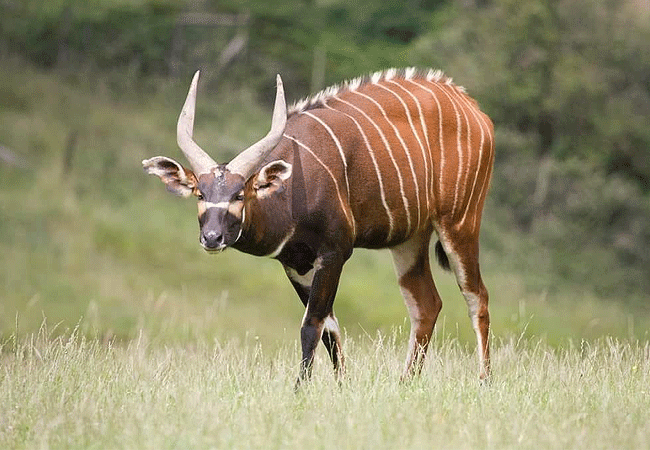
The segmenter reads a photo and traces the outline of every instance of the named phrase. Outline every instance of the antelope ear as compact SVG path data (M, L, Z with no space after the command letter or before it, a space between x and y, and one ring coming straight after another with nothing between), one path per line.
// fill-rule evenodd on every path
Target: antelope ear
M280 183L290 177L292 172L292 165L280 160L276 160L264 166L258 173L254 186L256 189L269 184L276 182Z
M188 197L193 193L196 188L198 183L195 174L190 170L185 168L175 161L169 158L161 156L159 156L148 159L142 161L145 172L158 176L166 186L167 190L179 196Z
M279 189L283 186L283 182L291 176L292 172L292 165L280 160L276 160L264 166L258 173L255 181L253 185L258 194L267 195Z

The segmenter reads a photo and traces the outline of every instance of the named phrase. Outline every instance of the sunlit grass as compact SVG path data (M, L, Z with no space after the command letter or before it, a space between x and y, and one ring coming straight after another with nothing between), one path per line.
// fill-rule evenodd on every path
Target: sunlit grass
M456 448L503 448L536 449L599 448L640 449L650 445L650 347L639 342L604 339L591 343L577 342L559 351L536 339L497 339L494 343L494 376L491 384L483 387L476 378L476 355L455 338L435 338L422 377L406 384L399 384L405 336L396 332L346 340L347 374L341 386L336 382L323 351L318 353L313 380L295 395L293 387L299 353L295 345L287 344L270 350L252 336L238 343L230 340L202 341L189 345L156 346L155 338L142 334L124 346L85 338L75 331L55 338L44 326L38 334L4 341L0 374L0 448L137 448L141 449L202 448Z

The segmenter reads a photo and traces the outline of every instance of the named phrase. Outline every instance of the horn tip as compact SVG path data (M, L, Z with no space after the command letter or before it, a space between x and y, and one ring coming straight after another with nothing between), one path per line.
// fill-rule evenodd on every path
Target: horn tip
M196 86L197 86L200 73L200 70L197 70L194 75L191 84L192 88L196 88Z

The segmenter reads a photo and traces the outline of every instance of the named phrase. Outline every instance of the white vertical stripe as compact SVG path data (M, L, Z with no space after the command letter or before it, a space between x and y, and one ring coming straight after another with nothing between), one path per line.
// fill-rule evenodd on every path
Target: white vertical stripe
M475 212L473 218L472 230L475 231L480 218L479 207L481 201L484 197L486 188L489 184L492 160L494 156L493 152L494 144L492 133L490 131L490 126L486 119L486 117L468 98L464 96L462 92L458 92L457 95L467 106L467 108L474 116L481 129L481 138L476 174L470 195L468 197L468 201L467 208L463 217L459 223L462 225L465 221L471 207L474 206ZM483 160L483 154L486 137L489 141L491 154L489 156L488 166L486 169L486 175L483 181L477 200L472 203L473 198L480 173L481 164Z
M332 172L329 168L311 149L301 142L295 138L286 134L282 135L289 139L297 144L311 155L327 172L330 176L335 186L340 205L343 212L345 216L353 231L355 230L355 224L349 204L346 208L346 204L344 201L339 184L336 178Z
M476 203L476 212L473 223L473 229L477 229L477 224L480 220L478 208L478 203L485 198L487 189L490 180L494 155L494 137L491 131L491 127L487 120L487 118L481 111L477 111L477 114L486 128L486 134L489 145L489 156L486 169L486 174L483 180L483 183L478 195L478 199ZM483 150L484 144L481 148L481 161L483 158Z
M464 198L469 202L469 198L467 195L469 188L470 173L472 166L472 157L475 156L475 149L472 148L475 137L473 134L472 126L473 126L467 113L467 107L464 107L461 103L461 110L466 121L467 127L467 147L466 149L467 163L465 167L465 172L464 177L461 183L462 189L462 196L459 191L461 198L461 205ZM469 203L464 207L466 208L465 213L467 212L467 208L469 208ZM456 96L460 98L457 91Z
M480 111L477 111L475 107L462 95L462 91L456 91L457 95L464 101L470 111L476 116L481 117L480 121L486 126L487 131L485 131L481 125L482 138L481 136L480 160L482 160L483 145L485 144L484 138L487 136L493 147L494 143L491 134L489 125ZM477 209L481 198L483 198L485 190L489 184L489 172L490 168L488 166L488 172L484 178L482 187L478 199L475 203ZM436 99L435 93L421 84L409 79L413 83L421 87L430 93ZM473 229L476 230L476 224L479 218L477 212L474 217ZM439 86L437 86L439 90L443 90L443 91L451 101L450 95ZM474 187L477 183L477 179L475 179L472 191L474 191ZM476 177L479 177L479 171L477 167ZM439 110L440 112L440 104L437 103ZM465 216L464 216L461 223L465 221ZM467 215L468 211L466 208L465 215ZM490 158L492 160L494 155L492 154ZM470 201L473 193L469 196ZM430 83L435 84L432 80ZM441 138L441 146L442 144L442 136ZM440 129L442 131L442 124ZM468 209L470 205L468 204ZM442 163L442 156L441 161Z
M317 121L328 133L330 135L336 146L343 163L344 169L345 181L347 190L348 198L348 202L350 199L349 182L347 170L347 160L342 148L341 142L336 135L329 125L320 118L313 114L309 112L304 112L303 114L308 116Z
M367 137L361 126L355 118L348 114L336 109L329 105L324 101L325 107L342 114L353 121L363 139L364 143L373 163L379 184L380 196L389 221L389 232L387 238L388 242L392 239L394 230L394 217L387 203L383 181L378 163L377 162L376 157Z
M430 213L430 200L429 179L429 167L427 163L427 149L425 149L423 144L413 122L411 111L405 101L394 91L385 86L378 84L377 86L393 94L401 103L406 113L411 130L419 145L422 155L425 172L425 181L424 185L427 209L426 216ZM399 84L394 81L388 81L386 82L395 85L412 96L417 106L420 118L422 121L422 112L419 104L409 91ZM426 128L421 121L421 125L423 128L423 134ZM413 172L414 179L416 175L414 171ZM418 188L422 188L418 183ZM413 165L411 165L412 171L413 169Z
M405 194L403 181L399 167L395 159L389 144L383 132L376 122L364 111L360 108L349 102L338 97L334 97L339 101L349 106L357 111L365 117L374 127L379 134L389 154L391 160L395 168L398 178L402 200L404 205L405 214L407 222L407 234L410 234L411 223L408 199Z
M490 157L488 163L487 172L485 177L483 181L483 185L480 192L479 199L485 198L487 190L489 186L495 155L494 149L495 147L494 137L491 133L489 136L490 142ZM474 229L476 229L479 218L477 213L474 218Z
M419 100L411 91L400 84L393 81L390 82L394 84L406 92L414 101L417 107L421 127L426 141L428 156L427 179L427 184L429 191L427 196L429 213L430 213L430 196L433 192L433 163L431 145L429 139L429 135L428 128L426 124L423 111ZM409 77L409 73L407 70L405 81L409 81L412 76L412 72ZM416 69L410 68L413 72ZM425 165L426 163L426 157L425 159ZM423 156L424 158L424 151Z
M454 201L452 209L452 216L454 216L456 211L458 199L459 183L460 178L462 174L462 159L461 126L461 116L457 106L449 94L444 88L444 87L435 82L430 82L432 86L434 86L445 95L449 100L454 110L456 118L457 126L457 138L458 168L457 176L454 193ZM442 175L444 176L444 171Z
M478 206L480 202L480 197L473 202L472 201L480 173L481 165L483 157L483 148L486 134L483 125L482 120L477 112L475 107L461 94L458 95L465 104L467 109L471 112L480 128L481 132L479 149L478 150L478 157L475 172L474 180L472 184L470 193L467 197L467 206L464 215L458 225L463 225L472 206L476 205L475 216L478 215ZM475 227L476 217L474 219L473 230Z
M439 144L440 150L439 154L440 158L440 172L438 178L438 183L440 190L438 193L438 198L441 198L442 194L444 191L444 178L445 154L445 150L443 133L442 110L441 106L436 94L430 89L414 80L407 80L429 93L433 98L437 107L439 124L438 130L439 134Z
M463 146L461 140L462 130L460 127L458 131L459 164L455 190L455 197L453 211L454 217L458 206L458 208L462 207L462 203L465 186L462 182L463 178L467 179L470 163L470 140L471 134L470 132L469 121L463 107L458 102L452 95L448 95L454 105L454 109L458 112L459 110L465 120L467 136L467 145L466 152L463 152ZM466 158L466 163L462 160L464 155Z
M353 92L353 93L369 100L378 108L384 118L392 128L395 134L403 148L409 164L412 173L417 205L417 224L416 228L419 228L421 219L419 191L412 161L406 145L398 129L389 118L384 108L373 98L366 94L359 92ZM409 227L409 235L410 233L410 225Z

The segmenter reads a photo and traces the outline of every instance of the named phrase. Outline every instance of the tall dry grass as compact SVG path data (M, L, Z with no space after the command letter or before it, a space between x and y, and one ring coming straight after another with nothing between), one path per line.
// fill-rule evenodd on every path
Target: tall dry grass
M224 448L233 449L340 448L405 449L429 448L638 449L650 446L650 346L636 342L604 339L594 343L579 342L558 351L538 340L512 339L494 341L494 374L491 384L484 386L477 381L476 354L453 338L435 339L422 376L410 383L399 384L405 337L399 333L346 340L347 376L339 386L323 353L318 354L313 380L296 394L292 389L298 361L297 346L287 345L270 351L253 338L243 342L201 341L188 346L154 346L145 334L124 346L84 338L75 332L54 338L44 327L38 335L10 339L3 344L0 377L0 448L86 449L90 448L187 449Z

